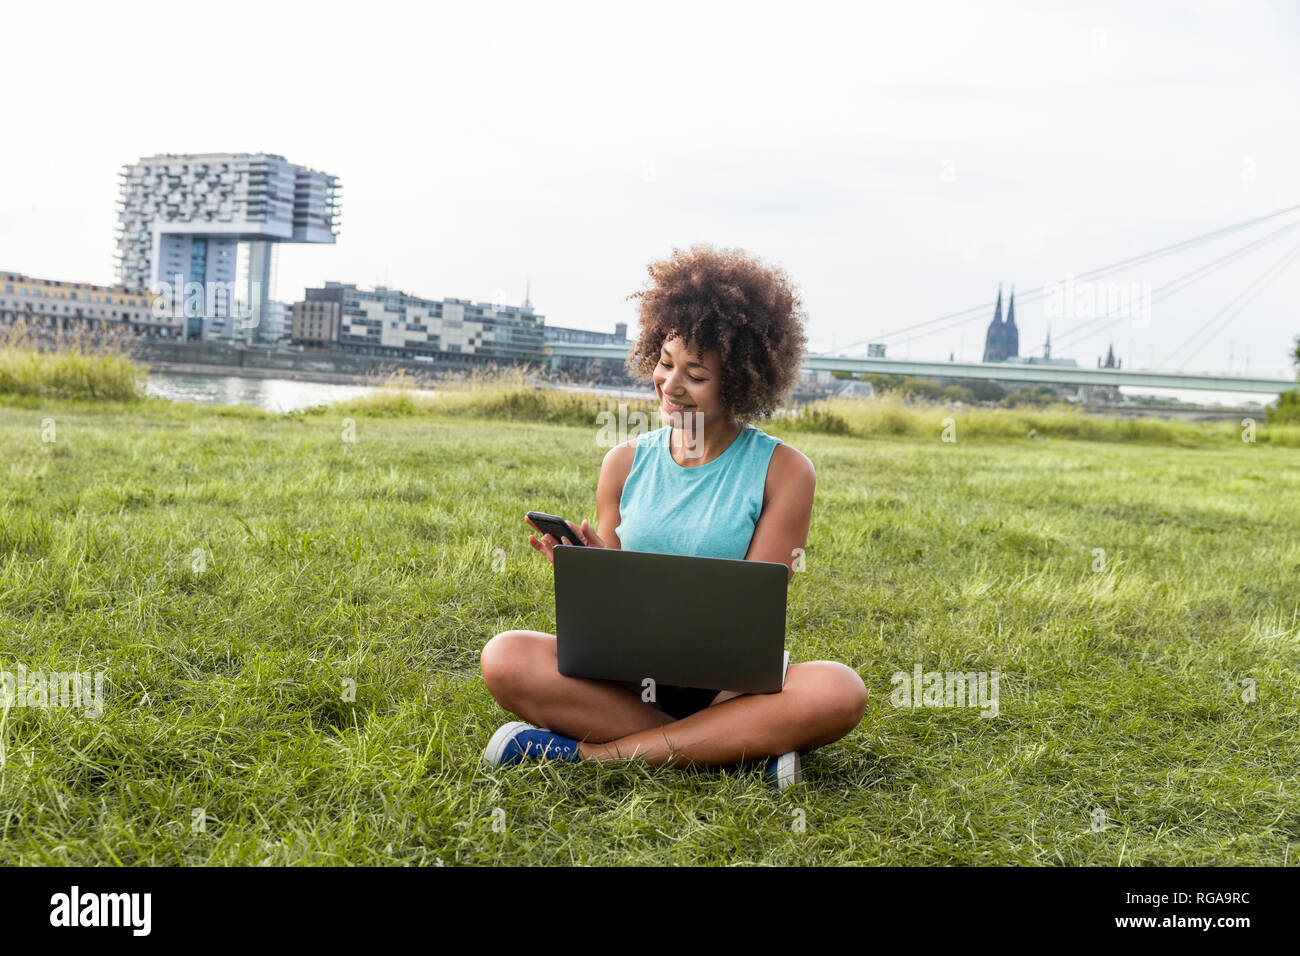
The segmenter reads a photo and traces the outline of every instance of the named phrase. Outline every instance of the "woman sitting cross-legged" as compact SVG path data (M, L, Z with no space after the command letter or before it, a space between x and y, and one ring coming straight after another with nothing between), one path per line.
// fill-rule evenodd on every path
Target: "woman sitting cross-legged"
M632 297L640 299L640 335L627 360L631 370L651 376L665 425L611 449L604 457L597 485L598 532L585 521L570 527L586 546L783 563L792 575L809 533L816 473L808 457L750 423L778 408L794 387L806 343L801 303L784 273L737 251L697 246L650 265L650 286ZM675 761L707 767L764 759L769 778L782 787L800 781L800 754L840 739L856 727L866 710L866 689L857 672L842 663L823 661L790 664L783 689L773 694L747 694L658 685L655 703L643 701L639 683L569 677L558 673L555 636L535 631L511 630L495 635L482 650L481 665L486 686L503 708L527 720L506 723L491 737L483 758L487 766L498 766L533 757L584 760L639 758L657 764ZM653 613L665 629L692 612L690 604L670 594L647 609L641 591L627 603L628 616ZM528 539L550 561L558 544L550 533Z

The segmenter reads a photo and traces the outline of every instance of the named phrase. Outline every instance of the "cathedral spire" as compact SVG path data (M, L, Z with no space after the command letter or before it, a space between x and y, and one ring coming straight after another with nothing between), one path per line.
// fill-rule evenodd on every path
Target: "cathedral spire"
M1006 327L1002 320L1002 291L1001 284L999 284L995 315L987 330L983 362L1001 362L1007 355L1005 339Z
M1019 358L1019 333L1014 321L1014 284L1011 290L1007 322L1005 323L1004 340L1005 356L1009 358Z

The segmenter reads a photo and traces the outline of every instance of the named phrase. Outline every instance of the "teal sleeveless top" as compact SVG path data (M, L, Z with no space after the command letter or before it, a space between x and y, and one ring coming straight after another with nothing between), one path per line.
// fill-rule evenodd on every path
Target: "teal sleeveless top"
M620 501L621 523L615 530L623 549L744 560L761 512L768 468L774 449L782 441L748 423L723 453L711 462L695 467L683 467L674 460L669 445L671 425L638 436L633 464L624 485Z

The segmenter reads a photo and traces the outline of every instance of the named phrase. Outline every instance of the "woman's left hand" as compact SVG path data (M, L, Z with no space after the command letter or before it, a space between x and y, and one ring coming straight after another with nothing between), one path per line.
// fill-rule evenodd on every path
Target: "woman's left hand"
M580 540L588 547L605 548L604 542L584 518L580 528L570 521L565 522L575 533L574 540ZM564 542L556 541L553 535L546 533L539 539L535 536L529 536L530 545L542 553L553 563L553 556L554 548ZM536 530L540 530L526 517L525 522ZM564 541L572 541L567 536Z

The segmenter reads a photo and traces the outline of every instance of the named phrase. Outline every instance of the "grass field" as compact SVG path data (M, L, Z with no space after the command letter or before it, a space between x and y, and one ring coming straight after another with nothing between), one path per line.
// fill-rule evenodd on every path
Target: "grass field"
M941 441L938 409L929 433L837 434L834 421L764 424L811 457L820 476L805 567L791 582L787 641L794 660L840 659L860 672L872 696L865 719L850 737L804 757L805 788L779 795L752 770L690 771L637 764L535 765L486 773L477 764L487 736L506 718L478 677L478 650L494 633L511 628L554 629L550 565L529 547L521 513L532 508L593 520L596 471L604 451L579 402L544 421L529 403L427 412L397 398L281 417L250 410L0 396L0 670L103 673L103 716L60 707L10 706L0 716L0 863L9 864L1194 864L1294 864L1300 856L1300 449L1219 428L1208 440L1094 440L1001 436L957 425L957 442ZM1001 673L998 716L968 707L910 709L892 706L893 674L923 670ZM629 589L629 614L659 613L652 581Z

